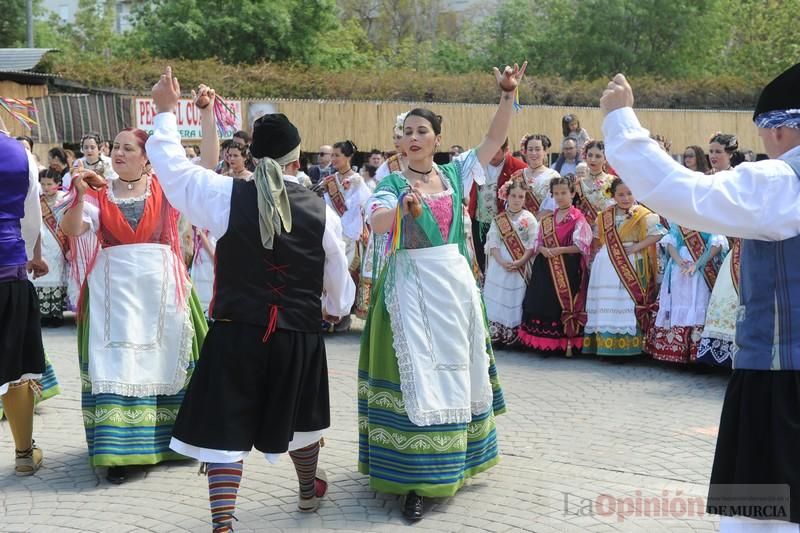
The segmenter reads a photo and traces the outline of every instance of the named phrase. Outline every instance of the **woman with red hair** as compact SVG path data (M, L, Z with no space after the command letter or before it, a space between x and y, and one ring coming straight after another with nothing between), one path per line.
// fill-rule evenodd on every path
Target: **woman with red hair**
M172 428L207 327L183 263L177 226L178 212L170 205L149 165L145 149L148 134L138 129L125 129L114 140L111 155L113 168L119 178L107 182L93 171L78 166L73 169L72 184L61 223L62 230L76 243L72 260L86 262L88 274L81 288L78 307L78 333L83 415L91 465L108 467L107 479L114 484L125 482L128 466L153 464L183 457L169 449ZM97 235L98 244L91 249L80 244L88 241L74 238L91 231Z

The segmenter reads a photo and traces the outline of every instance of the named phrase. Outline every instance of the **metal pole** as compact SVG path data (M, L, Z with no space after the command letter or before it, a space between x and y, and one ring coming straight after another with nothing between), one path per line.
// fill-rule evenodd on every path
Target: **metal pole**
M27 44L29 48L34 48L34 28L33 5L33 0L27 0L26 3L27 29Z

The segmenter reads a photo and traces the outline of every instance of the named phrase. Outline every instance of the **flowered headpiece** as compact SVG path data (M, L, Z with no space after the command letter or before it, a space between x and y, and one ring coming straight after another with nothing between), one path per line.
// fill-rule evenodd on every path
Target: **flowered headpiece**
M529 187L522 176L518 176L507 181L498 189L498 198L504 202L508 200L508 195L510 190L512 186L516 186L526 191L527 191Z
M395 135L399 136L403 136L403 125L406 118L408 112L400 113L396 118L396 122L393 131Z

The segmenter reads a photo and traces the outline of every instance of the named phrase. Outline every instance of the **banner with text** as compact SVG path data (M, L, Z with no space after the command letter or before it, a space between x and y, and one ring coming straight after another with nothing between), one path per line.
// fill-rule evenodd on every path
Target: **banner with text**
M176 111L178 129L182 139L187 140L198 140L202 138L200 122L200 112L191 99L180 99ZM136 127L144 130L149 134L153 133L153 120L157 113L151 98L136 98L135 103L135 115ZM241 101L235 100L225 100L235 113L237 130L242 129L242 108ZM230 139L230 135L222 137Z

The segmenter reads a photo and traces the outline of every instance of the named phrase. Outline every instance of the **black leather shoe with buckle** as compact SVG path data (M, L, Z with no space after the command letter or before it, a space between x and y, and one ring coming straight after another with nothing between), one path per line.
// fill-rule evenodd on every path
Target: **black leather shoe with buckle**
M423 497L411 491L406 497L403 512L405 518L411 521L415 521L420 520L423 516L424 509L423 502Z
M106 478L110 483L114 484L119 485L125 482L127 478L127 470L125 466L113 466L108 468Z

